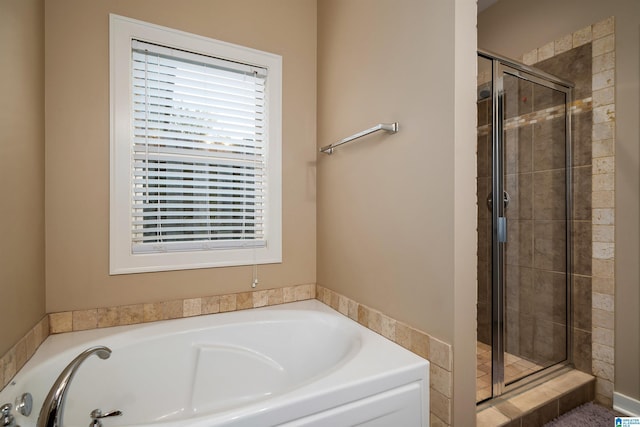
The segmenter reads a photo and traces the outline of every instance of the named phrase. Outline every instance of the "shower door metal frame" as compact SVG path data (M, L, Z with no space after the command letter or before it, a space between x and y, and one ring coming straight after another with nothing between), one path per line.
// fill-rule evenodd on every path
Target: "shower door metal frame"
M571 301L572 289L572 200L571 105L573 98L573 83L536 69L487 51L478 50L478 56L492 61L492 178L492 242L491 246L492 290L491 308L492 318L492 394L491 398L497 397L529 380L534 380L559 364L570 364L573 359L572 344L572 305ZM506 269L504 259L507 225L503 197L494 195L504 195L504 135L503 122L504 88L503 77L505 73L536 84L565 93L565 123L566 217L566 310L567 316L566 359L537 373L516 381L506 386L504 374L505 334L505 273Z

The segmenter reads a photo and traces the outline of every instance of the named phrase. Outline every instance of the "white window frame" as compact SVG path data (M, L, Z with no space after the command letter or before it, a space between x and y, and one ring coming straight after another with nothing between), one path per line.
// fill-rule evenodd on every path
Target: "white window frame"
M282 60L281 56L168 28L116 15L110 13L110 244L110 271L111 275L134 273L273 263L282 263L282 183L281 172ZM132 250L132 171L131 150L133 114L132 109L132 43L133 39L247 64L268 69L268 76L266 84L267 110L267 198L265 226L266 245L261 248L256 246L206 249L201 250L134 254Z

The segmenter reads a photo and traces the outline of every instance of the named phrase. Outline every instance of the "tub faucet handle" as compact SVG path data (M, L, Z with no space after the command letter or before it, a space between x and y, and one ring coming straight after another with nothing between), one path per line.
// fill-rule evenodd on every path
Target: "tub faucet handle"
M115 410L104 413L99 409L95 409L89 414L92 420L89 427L102 427L102 422L99 420L107 417L120 416L123 414L121 410Z
M2 422L2 427L18 427L16 425L14 416L11 414L12 404L8 403L3 405L0 408L0 415Z
M103 414L101 410L99 409L95 409L91 412L90 417L93 418L97 419L104 418L114 416L121 416L122 412L119 410L110 411Z

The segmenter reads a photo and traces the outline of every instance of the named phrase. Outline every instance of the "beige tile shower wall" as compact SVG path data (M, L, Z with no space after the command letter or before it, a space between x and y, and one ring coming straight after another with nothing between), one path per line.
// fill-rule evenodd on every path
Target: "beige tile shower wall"
M431 426L452 425L453 373L453 351L450 345L422 331L357 302L322 286L317 286L317 299L344 315L390 340L424 358L430 361L430 408Z
M591 338L592 372L596 377L596 401L609 406L612 405L614 374L614 354L615 238L615 62L615 18L611 17L607 19L581 29L554 42L554 49L547 47L535 49L523 56L524 62L533 65L540 61L541 56L556 55L555 46L561 53L569 46L568 42L571 38L573 48L592 42L592 106L593 110L592 143L592 277L592 329Z

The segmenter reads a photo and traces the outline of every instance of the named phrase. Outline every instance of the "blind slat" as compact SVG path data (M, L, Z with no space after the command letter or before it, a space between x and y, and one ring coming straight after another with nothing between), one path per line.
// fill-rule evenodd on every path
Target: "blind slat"
M238 240L253 241L256 246L264 245L266 195L265 116L265 76L255 73L255 67L134 41L132 83L133 140L131 148L132 176L132 208L131 217L133 252L140 253L186 250L214 243L214 247L244 247L246 243L238 244Z

